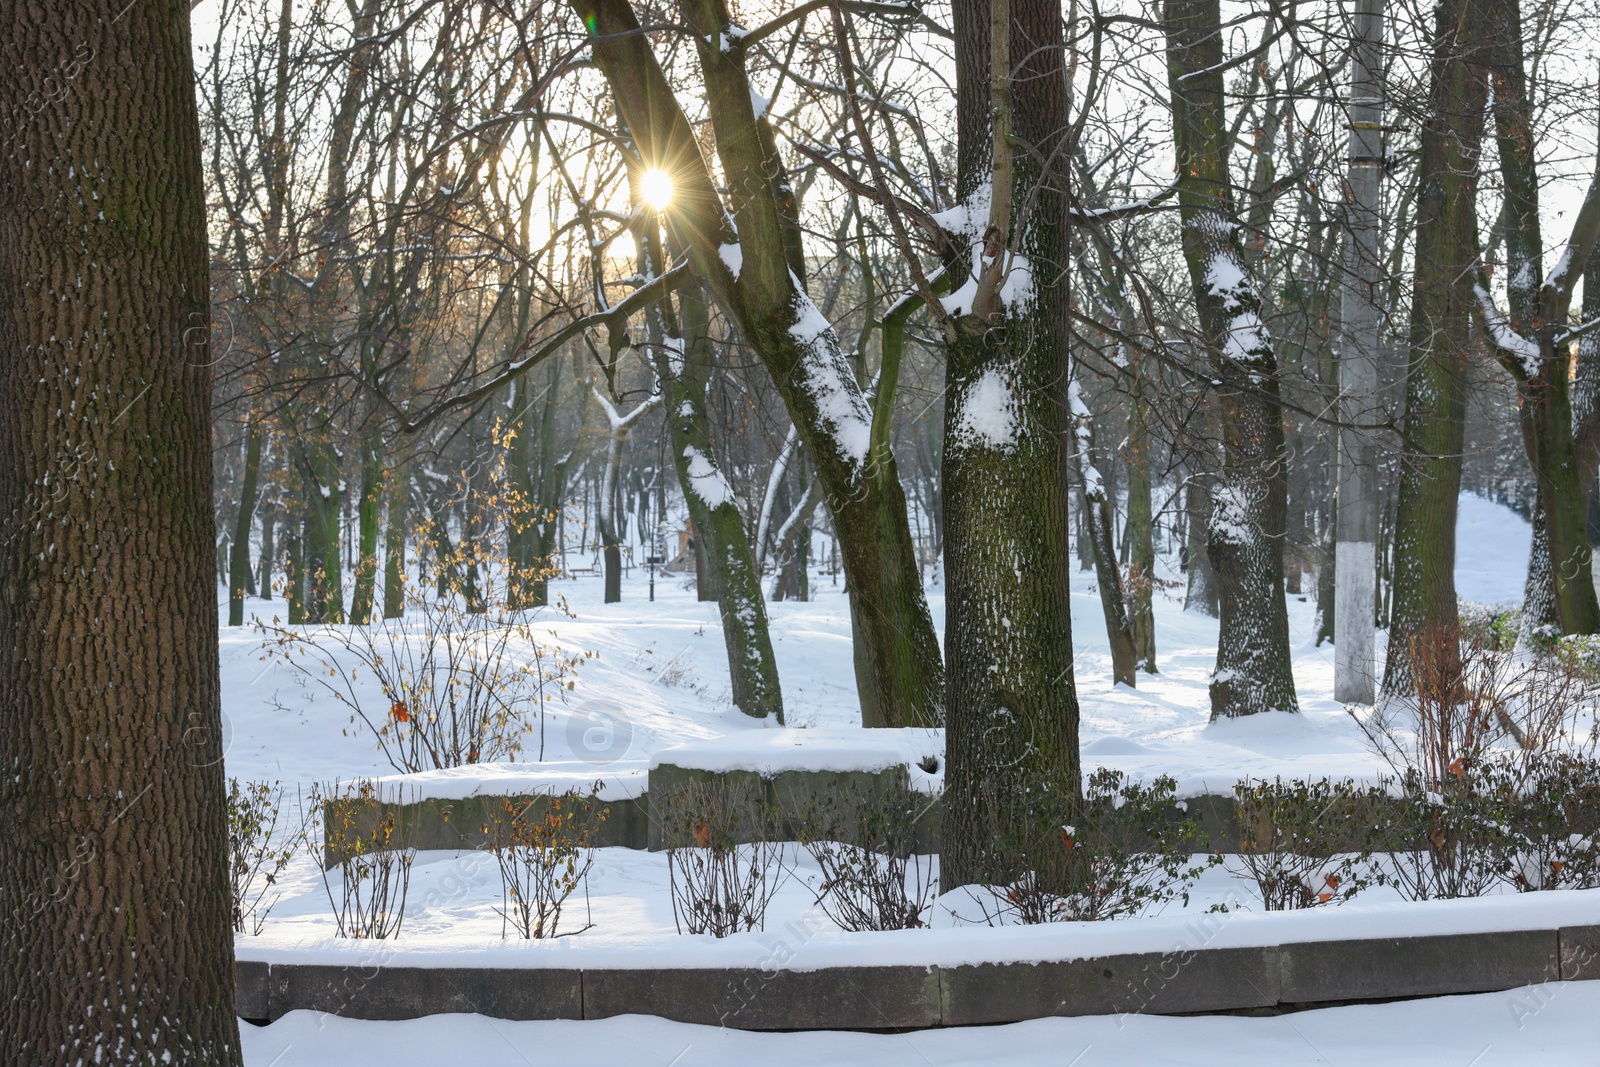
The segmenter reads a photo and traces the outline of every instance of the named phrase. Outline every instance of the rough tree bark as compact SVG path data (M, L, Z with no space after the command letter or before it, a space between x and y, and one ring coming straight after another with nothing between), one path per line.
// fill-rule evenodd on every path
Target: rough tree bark
M967 208L968 227L959 235L957 277L972 275L969 302L946 301L954 321L947 333L945 436L942 476L947 596L946 780L940 875L943 890L974 882L1005 884L1035 870L1042 879L1058 875L1061 865L1043 863L1039 850L1060 848L1060 826L1074 824L1081 788L1070 613L1071 539L1068 505L1073 440L1070 401L1067 188L1068 91L1061 7L1052 0L956 0L953 10L957 49L958 192Z
M1521 430L1537 488L1533 543L1523 627L1529 635L1550 628L1561 634L1589 634L1600 630L1600 603L1594 588L1587 528L1587 495L1595 474L1584 454L1594 452L1581 438L1595 436L1598 426L1579 426L1574 412L1571 346L1565 338L1573 295L1600 237L1600 166L1573 223L1563 254L1546 276L1540 222L1540 184L1534 139L1535 110L1525 65L1519 0L1487 0L1492 33L1492 106L1504 203L1502 218L1506 252L1506 314L1494 306L1486 273L1476 288L1477 306L1498 359L1517 384Z
M691 284L679 289L677 311L667 301L647 315L647 335L664 406L678 480L696 533L697 577L705 581L711 598L717 600L728 660L733 704L747 715L784 722L782 697L756 558L745 525L743 511L715 456L710 431L709 390L712 348L710 309L704 291ZM668 259L654 214L640 209L635 229L642 273L648 276ZM636 183L638 168L634 168L629 181Z
M1207 547L1219 592L1220 620L1216 669L1211 685L1212 719L1274 711L1298 711L1290 660L1283 582L1283 544L1287 499L1282 415L1272 339L1260 317L1261 303L1254 280L1248 275L1228 162L1229 130L1225 108L1222 35L1218 0L1166 0L1165 15L1183 248L1217 392L1224 460L1214 486Z
M1453 631L1459 620L1454 574L1456 524L1470 361L1474 346L1472 277L1478 257L1476 198L1488 79L1484 13L1480 0L1443 0L1437 7L1427 118L1421 128L1414 275L1402 440L1403 451L1395 521L1393 591L1383 691L1397 696L1412 692L1411 645L1431 630Z
M187 3L0 4L0 99L41 103L40 108L10 110L0 157L0 558L0 907L0 1063L238 1063L218 669L210 399L208 247Z

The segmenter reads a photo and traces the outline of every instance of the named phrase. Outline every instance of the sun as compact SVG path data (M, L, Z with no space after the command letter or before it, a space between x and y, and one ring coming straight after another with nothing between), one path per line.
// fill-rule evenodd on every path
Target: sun
M663 211L670 205L674 190L673 180L669 174L658 168L649 168L641 175L639 185L641 200L655 211Z

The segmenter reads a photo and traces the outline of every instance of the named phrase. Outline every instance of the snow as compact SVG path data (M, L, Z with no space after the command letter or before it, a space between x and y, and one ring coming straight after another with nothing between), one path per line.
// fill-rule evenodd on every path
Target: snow
M723 243L719 247L719 256L730 272L735 282L739 280L741 274L743 257L741 243Z
M597 779L604 783L596 795L604 802L635 798L645 793L647 782L645 767L639 764L598 768L593 763L573 760L526 763L488 763L405 774L378 775L372 779L384 797L401 797L406 802L425 799L460 800L478 796L527 796L563 793L575 789L589 795Z
M1463 494L1459 499L1455 578L1458 596L1465 600L1492 605L1520 606L1523 597L1527 563L1531 547L1531 529L1528 522L1505 506L1475 495Z
M1406 1002L1326 1008L1267 1018L1223 1017L1187 1018L1133 1015L1043 1019L988 1027L939 1029L897 1034L847 1032L763 1033L632 1016L590 1021L509 1022L478 1015L444 1015L402 1022L372 1022L297 1011L264 1028L241 1024L245 1063L250 1067L405 1067L462 1062L467 1049L474 1067L617 1064L669 1067L813 1067L962 1067L1002 1063L1014 1067L1120 1067L1131 1064L1232 1067L1291 1064L1405 1064L1409 1067L1498 1067L1513 1064L1565 1067L1595 1063L1593 1020L1600 1011L1600 982L1550 982L1507 991Z
M576 617L549 610L534 623L534 637L571 651L600 650L578 673L566 703L555 701L525 738L521 762L397 776L339 706L298 673L262 658L259 634L224 626L221 638L227 775L286 782L290 806L316 784L368 775L407 795L459 799L475 795L559 791L603 780L606 801L640 795L650 766L663 762L706 768L871 770L904 764L916 788L931 792L943 771L920 767L943 749L938 731L859 729L847 599L836 575L812 573L813 601L767 604L789 727L749 718L732 706L717 604L696 601L692 580L657 580L655 604L647 603L642 569L623 581L623 603L604 605L600 579L575 578L551 583ZM534 944L501 940L499 871L486 853L425 852L417 857L403 935L380 946L337 939L315 859L304 854L283 874L280 900L260 935L237 939L243 959L347 961L369 957L439 966L478 963L512 966L756 966L798 928L815 929L817 867L791 850L794 875L775 897L767 929L718 941L676 934L663 854L602 848L588 884L594 927L574 937ZM1332 691L1333 651L1315 644L1315 606L1310 596L1288 596L1290 640L1302 714L1267 714L1209 724L1208 682L1215 663L1217 621L1181 611L1181 589L1155 596L1159 675L1140 676L1138 689L1114 685L1092 571L1074 570L1071 592L1084 769L1113 767L1139 779L1172 775L1179 797L1226 793L1242 778L1327 776L1375 782L1385 771ZM834 964L1026 959L1167 948L1193 924L1225 920L1208 943L1243 946L1343 936L1376 936L1592 923L1600 912L1600 892L1502 896L1416 906L1376 887L1337 909L1261 914L1247 882L1218 867L1202 876L1187 907L1114 923L1019 929L953 926L947 901L930 929L868 935L817 927L789 964L804 969ZM1457 582L1463 597L1486 602L1519 600L1529 538L1527 523L1500 505L1464 495L1458 531ZM935 623L944 619L943 586L931 585L928 598ZM1157 577L1180 579L1173 554L1158 556ZM283 606L251 599L247 610L269 615ZM575 544L584 516L573 508L569 536ZM1231 913L1207 917L1206 909L1224 902Z
M794 320L788 332L802 349L802 367L805 377L805 389L815 402L824 423L832 432L841 452L856 465L864 463L870 447L870 413L859 389L854 389L852 373L839 348L838 340L831 325L807 294L797 278L790 274L795 294Z
M1536 377L1540 372L1542 361L1538 345L1518 334L1495 305L1492 296L1480 285L1476 285L1474 291L1485 323L1494 345L1520 361L1524 373L1529 377Z
M1257 537L1257 528L1251 520L1249 502L1244 497L1240 487L1227 484L1218 484L1213 493L1213 507L1209 522L1210 531L1214 538L1238 545L1249 545Z
M1232 255L1219 253L1211 256L1207 264L1206 281L1212 293L1224 301L1229 318L1226 335L1223 339L1223 354L1233 362L1243 365L1272 356L1270 333L1252 307L1256 303L1253 288L1242 267Z
M524 740L523 763L433 772L419 786L470 789L474 776L508 778L546 773L555 781L619 778L625 769L640 775L660 750L720 738L747 738L751 752L774 752L788 734L733 710L717 605L697 601L692 583L657 580L655 604L646 603L646 576L641 567L623 579L623 603L604 605L600 579L555 580L550 589L570 603L574 619L549 610L533 623L534 637L572 651L599 650L599 656L582 667L566 703L556 701ZM1242 775L1374 776L1381 769L1340 704L1332 700L1333 650L1315 646L1315 602L1309 594L1288 597L1291 649L1303 714L1209 725L1208 677L1215 664L1216 620L1181 611L1181 588L1155 596L1159 675L1141 676L1138 689L1114 686L1093 572L1073 570L1073 631L1085 764L1113 766L1132 774L1170 774L1179 780L1179 795L1227 791ZM249 628L221 627L222 709L232 738L226 757L230 776L285 781L294 786L394 773L369 738L349 726L349 713L292 670L262 657L260 636ZM766 604L791 732L813 731L819 741L859 722L848 607L840 575L812 574L813 601ZM1461 496L1455 582L1462 598L1483 603L1520 603L1530 537L1528 524L1507 508L1472 495ZM595 715L614 719L615 743L597 747L586 740ZM942 631L944 609L943 587L928 587L931 616ZM1181 580L1174 555L1163 553L1156 564L1159 579ZM284 604L250 599L246 613L272 617ZM581 509L569 511L569 537L575 544L583 522ZM862 744L875 751L891 744L874 731ZM219 588L219 617L226 621L226 592Z
M924 782L933 792L942 781L942 771L930 774L918 765L925 760L937 764L942 760L944 745L943 730L915 728L862 730L854 727L814 727L805 729L773 728L757 733L746 732L659 749L650 759L649 767L667 764L688 769L712 771L751 770L768 777L791 770L876 771L901 765L910 767L914 782Z
M709 509L714 509L735 500L734 492L718 468L692 445L687 445L682 453L687 460L687 475L694 491Z
M1015 447L1018 428L1017 401L1010 385L997 369L986 369L967 389L959 410L959 421L955 435L958 442L969 447L976 446L1004 452Z
M1218 867L1201 877L1196 893L1207 903L1136 919L995 927L957 922L950 914L968 901L961 889L935 902L931 929L848 933L836 927L813 901L820 871L801 853L795 860L796 874L780 891L768 913L766 929L722 937L677 934L664 892L667 879L665 855L611 847L601 851L589 881L595 928L577 936L538 941L500 938L498 869L487 853L420 853L413 866L411 896L401 937L382 943L336 938L330 929L314 937L307 917L278 918L276 910L263 935L237 939L237 958L277 964L360 965L379 957L384 965L430 968L477 966L537 969L770 968L773 958L784 958L784 969L801 972L856 966L940 966L1079 960L1125 953L1170 953L1194 949L1255 948L1307 942L1437 936L1592 925L1600 914L1600 890L1577 890L1420 902L1402 901L1379 889L1339 906L1280 912L1251 911L1237 880ZM660 884L661 898L629 900L615 891L625 878ZM272 925L302 930L298 938L272 933ZM1206 912L1212 904L1229 904L1229 912Z

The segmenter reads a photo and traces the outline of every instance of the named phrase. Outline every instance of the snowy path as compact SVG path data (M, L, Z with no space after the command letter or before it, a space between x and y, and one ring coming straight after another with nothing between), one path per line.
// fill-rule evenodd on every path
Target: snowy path
M767 1034L689 1025L640 1016L585 1022L508 1022L475 1015L437 1016L409 1022L369 1023L298 1011L265 1028L242 1025L247 1067L401 1067L461 1063L482 1067L621 1065L629 1067L802 1067L948 1067L1001 1064L1017 1067L1241 1067L1251 1065L1458 1067L1595 1065L1600 1059L1594 1020L1600 1016L1600 982L1577 982L1431 1000L1322 1009L1269 1018L1218 1017L1176 1018L1137 1016L1048 1019L991 1027L924 1031L898 1035L827 1032Z

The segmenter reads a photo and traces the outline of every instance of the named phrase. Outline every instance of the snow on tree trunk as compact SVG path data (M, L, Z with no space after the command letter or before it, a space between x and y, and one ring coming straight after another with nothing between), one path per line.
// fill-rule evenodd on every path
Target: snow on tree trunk
M639 152L644 158L674 161L675 194L671 222L686 244L697 277L725 309L765 366L798 431L829 506L846 576L859 652L864 721L890 726L937 725L943 718L944 672L913 549L904 497L891 455L868 457L870 410L834 331L809 298L803 283L804 261L792 212L794 194L765 116L756 116L741 42L723 0L691 0L683 13L695 30L696 47L731 214L701 160L696 132L680 108L627 0L573 0L573 10L593 29L592 52Z
M1275 357L1270 335L1260 317L1261 302L1253 279L1247 275L1228 163L1229 136L1223 85L1221 14L1216 0L1168 0L1165 12L1183 247L1216 391L1224 458L1213 491L1207 550L1218 589L1220 621L1216 667L1211 686L1212 719L1298 709L1290 661L1283 577L1283 543L1287 502L1286 460Z
M680 291L680 314L669 332L664 312L652 313L648 320L656 374L661 384L676 469L693 526L702 565L696 568L718 605L729 667L732 703L747 715L784 722L782 697L759 574L745 524L743 508L716 461L712 446L708 397L711 343L708 301L697 286ZM645 271L663 258L660 239L648 232L639 234Z
M953 11L958 41L970 39L958 53L958 118L967 224L962 228L977 279L973 303L954 312L954 337L946 346L945 439L942 472L946 589L946 767L940 877L943 890L974 882L1006 884L1036 870L1046 878L1062 866L1035 862L1044 849L1060 849L1061 826L1074 824L1080 796L1079 740L1070 615L1071 537L1068 503L1072 446L1066 279L1055 266L1069 260L1065 181L1043 175L1038 161L1059 149L1068 114L1060 8L1047 0L958 0ZM1008 131L1032 150L1022 153L1004 136ZM985 190L1009 208L983 204ZM1048 273L1034 274L1031 264L1052 264ZM987 95L968 91L974 82L989 87ZM1004 123L993 137L991 122Z
M1090 412L1082 400L1080 384L1076 380L1071 384L1070 401L1077 444L1075 480L1079 489L1079 501L1084 513L1089 551L1093 561L1111 655L1113 682L1136 687L1137 645L1114 549L1111 507L1103 480L1094 463Z

